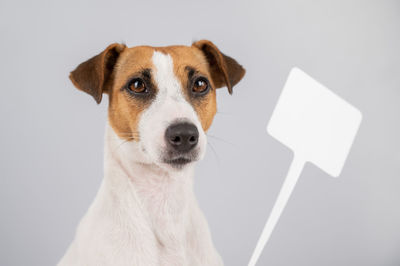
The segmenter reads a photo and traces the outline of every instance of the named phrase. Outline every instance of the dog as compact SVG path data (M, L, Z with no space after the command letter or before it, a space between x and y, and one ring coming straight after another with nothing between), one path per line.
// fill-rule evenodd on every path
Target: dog
M207 222L197 203L193 189L193 176L195 163L203 158L206 148L206 134L216 113L216 88L226 87L232 95L232 89L244 76L245 70L236 60L224 54L209 40L199 40L188 46L170 46L162 47L138 46L129 48L124 44L113 43L99 54L82 63L69 74L74 87L91 95L97 103L101 102L103 94L108 94L109 101L105 140L104 177L94 201L80 222L74 239L58 265L63 266L100 266L105 265L156 266L223 266L223 260L214 247Z

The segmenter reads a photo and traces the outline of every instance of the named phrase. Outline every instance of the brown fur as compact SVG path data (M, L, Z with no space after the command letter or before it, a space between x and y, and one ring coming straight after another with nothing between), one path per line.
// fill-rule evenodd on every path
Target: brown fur
M70 73L70 78L74 85L79 89L93 96L97 103L100 103L102 98L102 93L108 91L110 86L112 83L112 77L114 66L117 60L120 53L124 50L126 46L122 44L115 43L108 46L103 52L80 64L75 70Z
M152 57L154 49L150 47L143 46L126 49L122 54L115 68L115 82L109 98L109 110L108 115L110 124L116 133L122 138L128 140L132 139L139 140L138 125L141 113L148 107L151 102L144 102L139 99L136 99L127 95L126 91L121 91L122 88L133 74L139 71L147 68L150 69L154 69L152 62Z
M109 120L110 124L119 137L128 140L139 140L138 125L141 113L150 105L151 101L143 101L130 96L122 89L131 77L136 73L144 69L154 69L152 62L153 51L159 51L170 55L173 59L175 76L180 80L186 99L191 103L199 117L204 131L208 131L216 112L216 88L226 86L231 94L232 88L244 75L245 71L234 59L221 53L215 45L209 41L203 40L194 43L190 46L179 46L157 47L142 46L127 48L120 44L112 44L100 54L82 63L71 73L70 77L74 85L79 89L91 94L99 104L103 92L109 94ZM190 97L188 85L188 75L186 67L193 68L211 81L212 89L208 94L200 99L194 99Z
M212 76L214 83L217 88L225 86L227 87L230 94L234 93L233 92L232 88L242 79L245 74L245 69L232 58L220 52L218 48L211 42L207 40L201 40L193 43L192 47L195 47L201 50L209 63L209 70Z

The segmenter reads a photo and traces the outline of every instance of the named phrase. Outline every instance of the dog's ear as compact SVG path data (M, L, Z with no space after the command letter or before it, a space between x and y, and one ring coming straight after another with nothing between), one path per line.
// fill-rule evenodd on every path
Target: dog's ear
M112 75L114 67L119 55L127 47L123 44L114 43L110 45L101 53L80 64L77 68L70 73L70 78L75 87L93 96L93 97L99 105L101 101L103 92L107 93L109 88L112 84Z
M234 59L220 52L218 48L210 41L206 40L199 40L201 41L193 42L192 46L196 47L202 51L206 58L208 62L212 79L215 86L218 88L225 86L227 87L230 94L232 94L232 90L233 86L237 84L243 77L245 73L245 69Z

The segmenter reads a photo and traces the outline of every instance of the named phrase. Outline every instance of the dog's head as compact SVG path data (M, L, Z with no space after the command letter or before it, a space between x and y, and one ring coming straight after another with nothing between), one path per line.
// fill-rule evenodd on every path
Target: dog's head
M201 159L204 154L206 143L205 132L209 129L216 111L216 89L226 86L231 94L232 87L239 82L244 75L245 71L235 60L224 54L210 41L203 40L194 43L190 46L180 46L158 47L141 46L129 48L122 44L113 44L107 47L103 52L80 64L70 75L70 79L77 88L93 96L97 103L101 102L103 93L107 93L109 97L109 123L117 136L128 143L128 149L136 149L135 160L147 163L154 163L164 167L179 169L187 164Z

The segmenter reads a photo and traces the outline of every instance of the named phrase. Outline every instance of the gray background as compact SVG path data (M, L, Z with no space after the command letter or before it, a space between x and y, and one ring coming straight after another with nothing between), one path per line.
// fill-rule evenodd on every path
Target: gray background
M246 67L247 75L230 97L224 88L218 92L219 112L209 133L212 147L198 167L196 174L196 193L209 222L216 245L227 265L246 265L270 211L292 159L292 153L266 133L265 128L291 67L299 67L360 109L365 117L340 179L333 179L313 165L307 164L291 199L260 260L259 265L316 266L391 266L400 265L400 153L399 148L400 125L400 1L249 1L245 2L187 1L102 1L92 2L70 1L0 1L0 77L1 85L0 108L0 214L0 265L54 265L64 253L72 238L78 222L94 197L102 178L103 138L106 118L107 100L98 107L92 98L75 89L66 76L76 65L99 52L112 42L125 42L130 46L144 44L155 45L190 44L192 40L206 38L215 42L223 52L234 57Z

